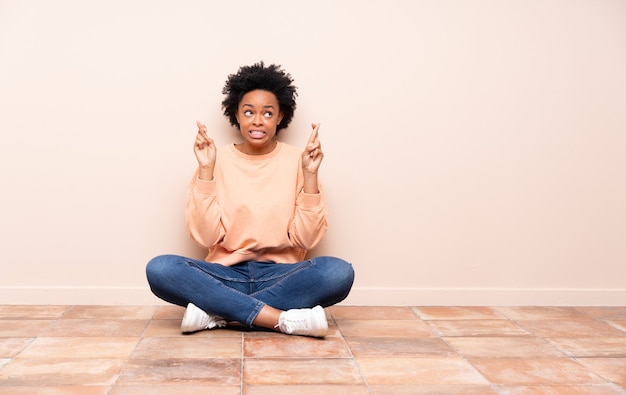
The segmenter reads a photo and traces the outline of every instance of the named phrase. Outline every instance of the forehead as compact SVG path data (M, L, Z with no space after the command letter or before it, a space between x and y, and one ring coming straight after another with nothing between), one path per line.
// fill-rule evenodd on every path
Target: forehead
M278 107L278 101L276 97L272 92L264 90L253 90L244 94L238 106L254 106L267 107L269 106L274 107Z

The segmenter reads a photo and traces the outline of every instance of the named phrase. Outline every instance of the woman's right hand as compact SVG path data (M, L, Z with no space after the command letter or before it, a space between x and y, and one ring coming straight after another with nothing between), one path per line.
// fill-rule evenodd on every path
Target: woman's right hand
M214 142L207 134L207 126L197 121L196 122L198 129L194 145L194 152L199 165L199 178L205 180L213 180L213 169L215 164L217 153L216 147Z

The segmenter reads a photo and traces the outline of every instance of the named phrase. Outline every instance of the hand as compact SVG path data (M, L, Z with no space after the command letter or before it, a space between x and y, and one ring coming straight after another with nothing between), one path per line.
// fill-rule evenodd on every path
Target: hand
M208 137L206 125L203 124L197 121L198 133L197 133L194 145L194 152L200 168L200 178L211 180L213 177L213 169L216 161L217 151L214 141ZM203 177L205 176L210 176L207 178Z
M310 136L305 149L302 155L302 166L304 173L317 174L320 165L323 158L323 154L318 136L320 124L311 124L313 130Z

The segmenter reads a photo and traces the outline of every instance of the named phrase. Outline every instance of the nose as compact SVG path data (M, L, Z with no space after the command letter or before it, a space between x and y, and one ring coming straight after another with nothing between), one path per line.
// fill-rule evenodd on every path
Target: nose
M255 114L253 118L253 124L256 125L262 125L263 121L263 119L262 114L258 113L260 114Z

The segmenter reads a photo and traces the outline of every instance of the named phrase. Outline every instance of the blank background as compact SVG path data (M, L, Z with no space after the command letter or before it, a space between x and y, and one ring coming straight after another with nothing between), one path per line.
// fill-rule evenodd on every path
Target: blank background
M314 254L336 255L354 263L358 274L348 304L626 304L626 2L620 0L504 1L500 0L238 1L0 1L0 217L0 303L158 303L148 290L144 270L147 260L164 252L203 258L204 252L187 237L183 214L185 191L196 164L192 150L196 120L204 121L220 146L237 140L238 132L229 126L221 111L221 90L228 74L259 60L283 65L299 86L298 108L292 125L279 136L283 141L304 147L312 122L322 122L320 136L325 153L321 173L331 216L331 229Z

